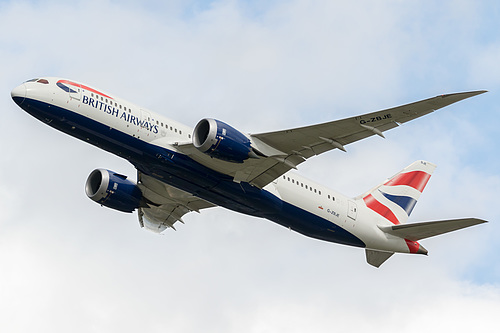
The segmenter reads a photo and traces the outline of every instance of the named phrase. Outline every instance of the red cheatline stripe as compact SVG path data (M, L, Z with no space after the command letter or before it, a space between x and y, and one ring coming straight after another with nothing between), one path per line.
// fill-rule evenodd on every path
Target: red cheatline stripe
M107 98L112 99L114 99L113 98L102 93L94 89L84 85L72 82L73 81L65 80L59 80L58 82L67 84L87 90L100 95Z
M417 253L419 249L420 246L418 242L412 241L405 239L405 241L409 249L410 253Z
M387 207L378 201L370 194L362 199L365 201L366 206L387 219L394 224L400 224L399 220L397 218L391 210Z
M411 171L413 172L403 173L398 175L383 185L389 186L406 185L416 189L421 193L425 187L431 176L431 175L425 172L421 171Z

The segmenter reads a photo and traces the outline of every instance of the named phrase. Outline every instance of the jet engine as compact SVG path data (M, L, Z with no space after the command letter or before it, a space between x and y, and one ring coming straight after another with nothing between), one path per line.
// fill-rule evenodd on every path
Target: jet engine
M94 201L106 207L125 212L133 212L135 209L140 207L142 197L142 193L136 183L127 179L127 176L122 175L106 169L95 169L89 176L86 182L85 189L87 196Z
M193 133L193 143L196 148L202 152L214 158L235 163L242 163L249 158L258 158L258 156L252 147L250 139L245 135L229 125L221 121L215 119L205 118L198 122Z

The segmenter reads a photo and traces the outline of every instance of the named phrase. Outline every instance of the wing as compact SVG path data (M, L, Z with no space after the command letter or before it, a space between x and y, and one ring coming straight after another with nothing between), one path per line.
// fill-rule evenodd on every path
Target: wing
M252 147L261 153L259 159L249 159L242 163L232 163L213 159L199 151L190 144L178 145L180 150L206 166L222 173L232 176L236 182L244 181L261 188L288 171L311 157L333 149L345 150L346 145L374 135L383 136L383 132L407 122L464 99L481 94L487 91L473 91L443 95L388 109L335 121L309 126L272 132L250 135Z
M215 205L176 188L138 171L138 185L142 192L146 202L146 207L139 208L138 215L141 226L153 232L160 233L169 227L175 230L174 223L179 221L183 224L182 216L187 213L193 211L199 212L202 209L216 206Z

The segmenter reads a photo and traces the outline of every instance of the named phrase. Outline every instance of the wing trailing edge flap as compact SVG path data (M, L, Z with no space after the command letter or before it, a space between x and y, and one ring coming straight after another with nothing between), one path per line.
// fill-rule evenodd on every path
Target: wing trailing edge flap
M193 211L198 212L202 209L211 207L215 207L215 205L198 197L169 185L138 171L138 185L142 192L146 202L146 206L138 209L138 215L140 226L156 233L160 233L169 228L175 229L174 225L177 221L184 223L182 219L183 215Z
M465 218L461 219L456 219L416 223L395 225L391 226L378 226L381 230L389 234L412 241L416 241L461 229L487 222L487 221L475 218Z

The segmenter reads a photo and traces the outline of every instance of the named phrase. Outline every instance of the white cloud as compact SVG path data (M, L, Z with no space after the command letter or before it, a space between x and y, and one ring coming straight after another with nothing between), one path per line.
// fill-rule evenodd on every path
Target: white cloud
M493 327L499 307L498 270L495 242L497 212L495 198L499 182L495 141L496 127L494 66L490 65L498 43L492 38L481 44L488 27L476 24L486 9L474 2L403 6L399 2L346 4L302 1L252 4L232 1L155 4L103 2L5 2L0 13L0 58L5 65L0 86L4 92L0 129L2 145L0 195L2 214L0 221L0 329L13 332L38 331L160 331L169 330L264 332L281 330L348 331L436 331L445 328L460 332ZM8 99L8 91L22 81L38 75L58 75L84 81L193 126L202 117L215 116L243 130L257 132L325 121L402 104L444 92L488 87L493 92L461 103L389 132L386 140L376 137L346 148L348 153L332 152L301 165L300 172L354 197L417 159L427 159L439 165L412 216L413 221L471 215L491 219L492 223L422 242L430 251L430 257L396 255L378 270L364 263L364 251L310 239L269 222L214 208L185 218L187 224L160 237L140 230L135 217L99 207L85 197L82 184L94 167L104 167L134 176L133 166L122 160L48 128L21 111ZM496 22L494 12L493 16L479 22Z

